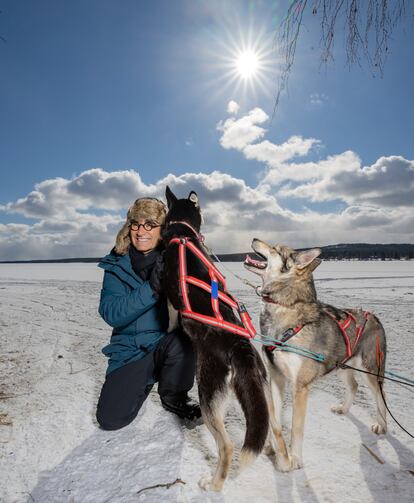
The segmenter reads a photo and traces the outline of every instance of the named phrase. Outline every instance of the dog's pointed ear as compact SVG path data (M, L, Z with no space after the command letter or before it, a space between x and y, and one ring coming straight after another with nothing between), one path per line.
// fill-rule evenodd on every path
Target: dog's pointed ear
M294 261L297 268L303 270L301 269L309 268L310 271L313 271L323 260L316 258L321 254L322 250L319 248L315 248L309 250L303 251L296 254Z
M189 200L194 203L196 207L199 207L199 200L197 195L196 192L192 191L191 191L188 197L188 201Z
M177 200L177 198L173 193L169 187L168 185L166 188L166 192L165 192L167 203L168 208L169 210L172 206Z

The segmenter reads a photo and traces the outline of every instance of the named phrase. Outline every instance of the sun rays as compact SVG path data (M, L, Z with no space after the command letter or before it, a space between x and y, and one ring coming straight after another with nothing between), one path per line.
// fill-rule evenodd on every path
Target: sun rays
M213 43L209 44L208 55L210 61L209 66L209 73L214 76L207 83L215 96L229 92L235 97L244 98L248 96L254 99L261 95L271 97L275 88L276 76L276 50L274 46L273 39L264 29L258 31L251 27L246 30L239 29L237 33L231 32L228 28L222 31L221 36L210 34L213 38Z

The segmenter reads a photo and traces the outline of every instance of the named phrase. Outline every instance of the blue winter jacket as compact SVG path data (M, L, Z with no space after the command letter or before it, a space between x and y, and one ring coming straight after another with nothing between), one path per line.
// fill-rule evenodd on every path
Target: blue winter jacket
M168 327L168 310L166 300L158 300L154 294L148 282L143 280L133 271L129 255L118 255L112 252L102 259L98 266L105 270L99 308L99 312L102 317L113 329L110 343L101 350L109 359L108 363L107 374L126 364L140 359L155 349L162 337L166 334Z

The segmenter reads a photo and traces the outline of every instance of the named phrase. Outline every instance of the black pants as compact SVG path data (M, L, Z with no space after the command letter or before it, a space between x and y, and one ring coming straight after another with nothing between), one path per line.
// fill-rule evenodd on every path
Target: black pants
M138 361L132 362L108 374L102 388L97 407L96 418L101 427L106 430L115 430L123 427L130 423L137 415L143 403L151 390L153 381L158 381L158 393L162 399L172 400L176 397L184 395L193 387L195 366L193 349L189 340L186 335L178 331L174 331L163 338L155 350Z

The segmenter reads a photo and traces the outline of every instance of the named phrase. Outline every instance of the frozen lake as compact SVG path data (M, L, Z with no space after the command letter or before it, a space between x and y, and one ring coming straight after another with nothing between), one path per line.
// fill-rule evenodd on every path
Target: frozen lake
M324 280L366 278L414 278L414 261L325 261L315 271L315 279ZM24 264L0 264L0 278L7 278L39 280L43 279L89 281L102 281L102 270L93 263L48 263ZM256 276L247 272L240 263L226 262L219 264L223 271L229 270L235 272L242 273L246 277L255 278ZM238 288L243 286L228 274L229 288Z
M373 400L365 386L361 386L350 414L342 417L333 415L328 408L342 397L343 388L334 373L318 382L311 393L304 442L304 469L286 474L276 472L269 458L262 454L251 467L239 476L233 471L221 494L204 493L196 483L201 476L212 471L216 462L216 450L211 436L203 425L188 430L176 418L161 408L156 390L152 391L143 410L132 424L121 430L109 433L98 429L94 416L95 407L107 364L100 350L109 340L111 330L97 314L102 272L95 264L0 264L0 501L6 503L35 502L157 502L162 501L199 502L333 502L412 502L414 490L414 442L388 418L389 432L379 438L369 431L374 409ZM384 324L388 339L387 368L413 378L414 336L413 322L414 292L414 262L332 262L322 262L315 275L319 299L342 307L363 307L376 313ZM227 278L229 289L248 307L254 323L258 325L259 301L253 290L231 275L230 271L258 284L257 276L248 273L240 263L225 263L219 266ZM386 387L389 405L394 414L409 431L414 432L414 394L412 389L390 383ZM244 432L242 414L235 402L230 408L226 424L238 450L241 446ZM144 487L173 482L178 478L185 482L168 488L160 487L137 494ZM361 444L368 446L384 463L379 463Z

